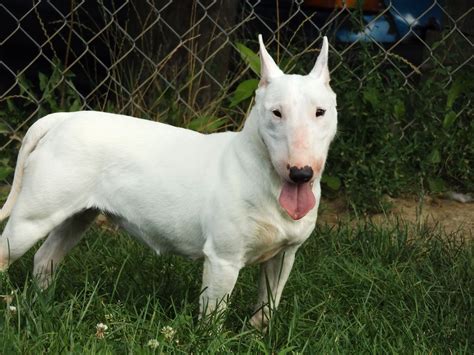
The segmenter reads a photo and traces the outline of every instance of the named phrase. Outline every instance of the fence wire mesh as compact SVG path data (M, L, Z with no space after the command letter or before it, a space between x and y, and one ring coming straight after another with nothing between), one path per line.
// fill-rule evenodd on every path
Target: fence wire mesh
M428 1L428 5L415 15L409 14L394 1L367 1L363 4L376 3L372 9L354 6L351 1L259 1L207 0L169 1L105 0L94 2L76 0L66 1L6 1L0 4L1 29L0 34L0 111L1 151L16 150L26 129L38 118L50 112L95 109L127 114L207 131L229 128L238 129L250 105L229 105L234 89L245 79L258 77L240 43L257 52L256 33L263 33L268 49L285 69L302 73L310 68L317 54L323 34L329 37L332 75L351 82L354 91L360 89L370 76L393 69L402 80L396 83L416 90L417 81L430 77L444 82L447 88L461 70L472 66L472 17L473 7L462 1ZM389 23L385 39L379 39L373 29ZM394 20L401 21L406 28L405 32L393 33ZM442 25L438 29L432 18L422 28L422 24L435 11Z

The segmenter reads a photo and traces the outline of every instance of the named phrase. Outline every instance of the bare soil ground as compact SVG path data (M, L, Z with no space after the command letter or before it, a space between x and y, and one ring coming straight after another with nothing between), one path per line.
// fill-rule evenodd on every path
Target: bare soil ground
M393 198L389 201L392 206L387 212L372 215L362 216L363 221L368 219L377 224L386 223L393 223L397 221L402 221L413 224L418 223L426 223L430 226L439 226L447 233L461 232L465 238L472 239L474 236L474 203L462 203L446 199L431 197L425 197L421 199L414 197L404 197L402 198ZM319 223L334 225L340 222L354 224L361 220L361 216L356 216L348 211L347 207L342 199L336 199L334 200L322 200L318 222Z

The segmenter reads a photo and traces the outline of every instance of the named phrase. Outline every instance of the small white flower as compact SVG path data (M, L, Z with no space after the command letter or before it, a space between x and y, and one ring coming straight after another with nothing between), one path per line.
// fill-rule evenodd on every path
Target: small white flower
M176 334L176 330L174 329L170 326L166 326L161 329L161 333L164 335L165 339L170 340L172 340L175 334Z
M151 348L151 349L155 349L159 347L160 344L157 339L150 339L147 344L147 346Z
M100 339L103 339L105 336L105 331L109 330L107 325L102 323L98 323L96 326L96 337Z
M12 305L8 306L8 308L10 312L10 313L15 314L17 312L17 308L14 306L10 306Z
M102 323L98 323L96 327L97 327L97 330L101 330L104 331L108 330L108 326L107 325Z
M13 302L14 295L14 291L12 291L10 295L0 295L0 299L1 299L8 305L6 306L11 305L9 304Z

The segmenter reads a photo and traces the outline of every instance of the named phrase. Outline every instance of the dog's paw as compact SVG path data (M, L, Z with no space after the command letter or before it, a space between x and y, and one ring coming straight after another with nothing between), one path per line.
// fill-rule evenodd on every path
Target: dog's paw
M8 260L6 258L2 258L0 254L0 274L5 273L8 269L9 263L8 265ZM1 250L0 252L1 254Z
M251 325L253 327L264 334L267 331L269 322L269 317L267 313L262 310L258 310L252 317L249 322Z
M40 291L44 291L52 284L53 280L52 274L48 273L39 272L34 275L34 280Z

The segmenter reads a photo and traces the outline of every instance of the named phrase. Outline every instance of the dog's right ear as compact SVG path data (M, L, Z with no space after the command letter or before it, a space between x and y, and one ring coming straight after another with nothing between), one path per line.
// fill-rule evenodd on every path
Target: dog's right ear
M260 47L259 51L260 55L261 69L261 78L259 83L259 87L267 86L270 80L275 77L283 75L283 72L279 68L267 51L265 47L263 42L262 35L259 33L258 38Z

